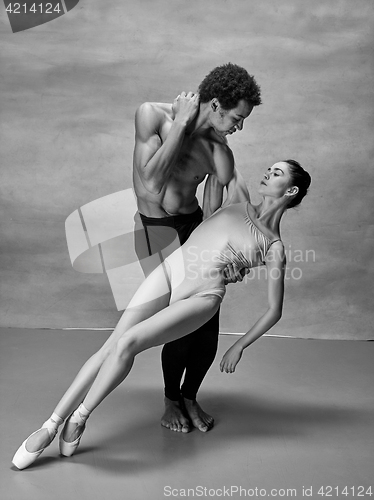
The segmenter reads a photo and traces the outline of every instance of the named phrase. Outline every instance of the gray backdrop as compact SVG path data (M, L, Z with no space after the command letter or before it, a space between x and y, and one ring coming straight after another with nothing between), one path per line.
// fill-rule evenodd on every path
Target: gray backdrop
M278 160L290 157L297 159L313 174L312 190L299 209L290 211L284 219L282 236L290 256L284 317L270 333L303 337L372 339L373 228L372 218L373 198L372 130L373 116L373 0L320 0L312 2L308 0L206 0L185 2L160 0L116 1L82 0L71 12L49 23L16 34L11 31L4 7L0 5L1 63L1 327L113 327L119 318L106 274L81 274L72 269L66 245L64 222L68 215L84 204L111 193L131 187L131 167L134 142L133 112L144 100L169 102L182 90L195 90L203 77L215 66L230 61L245 67L261 85L264 104L254 110L243 131L229 139L238 166L247 181L255 202L259 200L255 190L265 168ZM243 333L266 307L266 283L255 276L245 284L230 286L222 309L221 331Z

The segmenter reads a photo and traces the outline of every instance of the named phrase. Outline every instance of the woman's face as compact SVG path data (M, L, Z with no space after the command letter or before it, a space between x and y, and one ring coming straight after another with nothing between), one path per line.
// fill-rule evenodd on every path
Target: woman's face
M289 169L289 165L285 162L279 162L268 168L264 175L263 179L261 180L259 190L258 189L259 194L269 196L276 198L280 198L286 194L290 187L291 183L291 178Z

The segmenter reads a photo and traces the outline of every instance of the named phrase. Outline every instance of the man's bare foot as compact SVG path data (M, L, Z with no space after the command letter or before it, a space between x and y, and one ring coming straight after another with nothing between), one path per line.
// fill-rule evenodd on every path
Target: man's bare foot
M181 403L178 401L173 401L166 397L164 398L165 406L165 411L162 417L161 421L161 425L173 431L178 432L186 433L190 432L190 423L187 417L183 413L183 409Z
M196 400L191 400L184 398L184 402L186 411L190 418L194 427L195 427L202 432L206 432L212 428L214 424L214 418L202 410L202 409Z

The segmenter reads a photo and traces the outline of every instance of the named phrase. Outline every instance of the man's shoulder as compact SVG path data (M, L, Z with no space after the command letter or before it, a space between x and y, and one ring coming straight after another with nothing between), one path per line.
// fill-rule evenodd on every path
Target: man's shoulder
M138 107L135 116L135 128L137 137L140 138L147 139L150 134L159 133L167 123L172 121L172 105L167 103L145 102Z
M157 117L161 119L164 118L170 118L172 114L172 104L168 103L152 102L144 102L138 107L136 112L136 116L140 117L144 115L148 117Z

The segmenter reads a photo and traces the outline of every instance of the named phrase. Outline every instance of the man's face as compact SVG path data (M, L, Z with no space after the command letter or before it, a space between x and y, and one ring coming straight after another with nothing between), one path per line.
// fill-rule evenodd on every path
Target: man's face
M217 107L212 117L212 125L215 130L219 135L224 136L232 134L238 130L242 130L244 121L251 113L253 109L252 105L248 104L248 102L244 100L240 100L235 108L228 110L223 110L217 100Z

